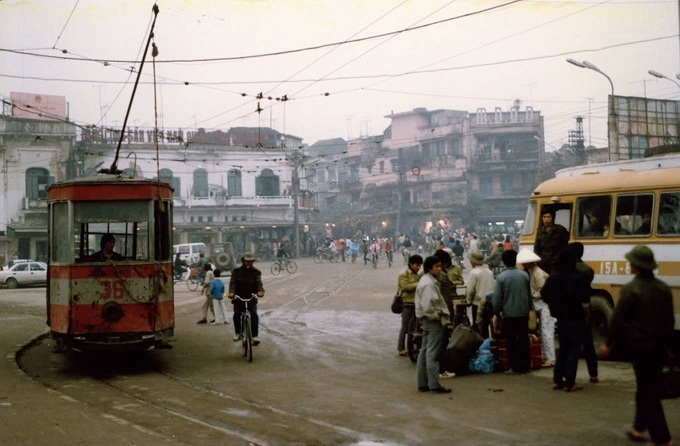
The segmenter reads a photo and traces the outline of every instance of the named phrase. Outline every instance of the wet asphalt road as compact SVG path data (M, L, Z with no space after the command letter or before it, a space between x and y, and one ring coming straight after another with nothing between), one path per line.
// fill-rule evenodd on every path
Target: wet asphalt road
M416 391L414 364L395 354L399 317L388 312L400 266L389 267L383 262L375 269L360 264L316 264L301 258L297 274L270 275L268 263L260 264L267 293L259 305L262 344L256 348L253 364L245 361L237 345L230 340L234 325L197 325L202 297L178 284L176 295L176 334L171 350L152 351L144 355L95 357L51 354L51 341L45 339L24 350L19 362L25 373L16 366L15 352L44 331L44 288L0 291L0 343L6 358L0 371L0 444L154 444L371 445L468 444L472 445L535 444L582 445L627 444L624 433L632 418L634 406L634 377L628 364L601 362L600 384L586 384L586 390L571 394L551 390L551 370L546 369L519 376L500 374L457 377L441 382L454 390L448 395L421 394ZM680 399L663 402L672 433L680 433ZM579 364L579 382L588 381L584 363Z

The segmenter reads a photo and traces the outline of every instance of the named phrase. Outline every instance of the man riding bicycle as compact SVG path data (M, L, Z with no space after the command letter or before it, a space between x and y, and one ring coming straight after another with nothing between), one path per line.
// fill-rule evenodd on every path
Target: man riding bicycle
M232 300L234 307L233 322L234 320L235 334L233 340L236 342L241 339L241 314L245 311L247 303L233 298L236 295L246 298L255 293L259 299L264 296L264 290L261 278L261 271L253 267L255 256L249 252L245 252L242 258L242 266L234 269L232 273L229 285L228 297ZM259 317L257 313L257 299L253 299L248 304L248 308L251 314L253 341L253 345L259 345L260 341L258 337L259 327Z

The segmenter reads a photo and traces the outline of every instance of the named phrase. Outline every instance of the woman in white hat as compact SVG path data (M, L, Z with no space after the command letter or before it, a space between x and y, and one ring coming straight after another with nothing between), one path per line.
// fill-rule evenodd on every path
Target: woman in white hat
M543 363L543 367L550 367L554 366L556 357L554 344L555 320L550 313L549 306L541 299L541 289L548 277L548 273L541 269L537 264L541 259L537 254L526 248L522 248L518 254L516 263L529 274L534 307L540 320L540 330L542 347Z

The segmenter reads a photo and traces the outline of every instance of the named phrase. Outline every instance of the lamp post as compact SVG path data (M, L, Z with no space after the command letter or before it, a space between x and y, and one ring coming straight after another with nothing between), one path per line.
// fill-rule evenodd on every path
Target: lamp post
M611 88L611 94L608 101L608 130L609 152L609 161L615 160L619 160L619 151L618 130L617 119L615 109L614 86L610 77L593 64L587 61L580 62L576 60L569 58L567 62L580 68L586 68L596 72L606 77L610 84ZM612 152L614 155L612 158Z
M666 79L674 83L680 88L680 83L654 70L648 70L648 73L653 76L657 78L664 79ZM680 74L679 74L675 76L678 77L676 78L680 79Z

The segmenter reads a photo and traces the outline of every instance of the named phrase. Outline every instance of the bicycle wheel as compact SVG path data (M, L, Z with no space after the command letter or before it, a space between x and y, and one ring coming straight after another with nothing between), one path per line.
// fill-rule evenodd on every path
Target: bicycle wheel
M416 317L412 317L409 323L406 339L406 343L409 357L413 363L417 362L418 355L420 350L422 338L422 334L421 334L418 329Z
M244 357L247 357L248 362L252 362L253 358L253 347L252 334L251 319L249 314L244 321L245 324L243 328L244 333L243 340L244 353Z
M271 267L271 272L273 275L277 275L280 274L282 267L282 265L278 262L274 262Z
M194 291L198 288L199 284L198 279L197 281L196 277L190 276L187 280L186 285L187 283L187 287L190 291Z
M323 255L318 253L314 255L313 258L314 263L322 263L323 261Z
M291 274L295 273L297 270L297 265L294 261L290 260L287 265L286 267L286 271Z

